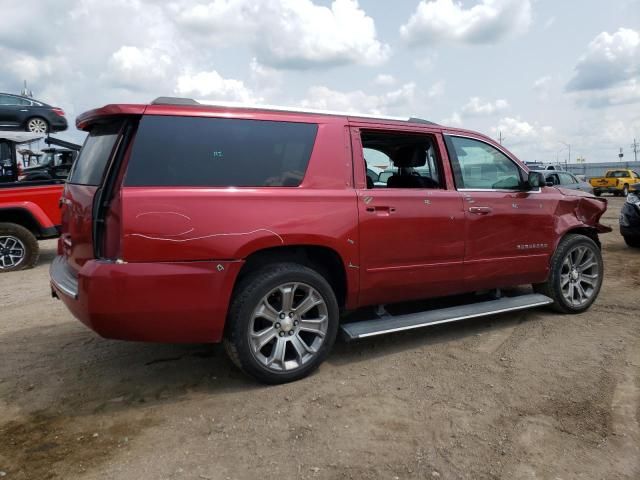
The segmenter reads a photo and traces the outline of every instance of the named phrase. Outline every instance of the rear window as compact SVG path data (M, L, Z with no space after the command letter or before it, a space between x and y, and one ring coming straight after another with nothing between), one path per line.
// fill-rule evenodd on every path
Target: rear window
M121 128L122 122L116 122L103 125L98 125L93 127L84 144L70 174L68 182L73 184L90 185L96 186L101 184L105 169Z
M296 187L302 182L313 148L318 126L314 124L220 118L145 116L141 121L137 132L125 181L126 186L169 186L252 187L265 186Z

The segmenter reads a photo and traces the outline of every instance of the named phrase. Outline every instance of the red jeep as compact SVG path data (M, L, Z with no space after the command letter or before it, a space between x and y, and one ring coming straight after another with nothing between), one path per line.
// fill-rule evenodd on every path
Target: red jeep
M277 383L302 378L319 365L330 351L339 329L351 339L545 305L565 313L582 313L596 300L604 275L598 233L611 231L598 223L607 203L588 194L546 186L542 175L531 171L504 148L479 133L439 126L428 121L274 109L210 106L187 99L160 98L149 105L110 105L80 115L76 125L90 133L63 193L62 230L58 255L51 268L52 290L83 323L107 338L169 342L224 342L232 359L240 368L264 382ZM455 304L439 308L411 301L471 293ZM533 291L520 288L505 295L500 289L533 284Z
M37 261L39 253L38 239L54 238L59 235L58 227L61 221L59 203L63 188L64 178L24 175L24 171L18 159L17 147L42 139L44 135L19 132L0 132L0 273L32 267Z

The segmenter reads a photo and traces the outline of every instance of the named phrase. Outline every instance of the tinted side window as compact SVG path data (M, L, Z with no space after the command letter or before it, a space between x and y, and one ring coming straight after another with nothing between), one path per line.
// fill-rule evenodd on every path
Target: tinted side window
M561 184L566 185L573 184L577 183L577 182L573 176L569 174L564 173L560 173Z
M218 118L147 116L141 120L125 180L126 186L201 186L222 187L233 186L242 187L275 186L296 187L302 182L313 148L318 126L314 124Z
M446 138L458 189L519 189L521 182L521 172L519 167L504 154L490 145L480 141L467 138L450 136Z
M0 105L16 105L16 102L14 98L8 95L0 95Z
M116 122L104 125L98 125L93 128L88 136L72 169L69 178L69 183L95 186L100 185L106 166L111 154L121 128L122 122Z

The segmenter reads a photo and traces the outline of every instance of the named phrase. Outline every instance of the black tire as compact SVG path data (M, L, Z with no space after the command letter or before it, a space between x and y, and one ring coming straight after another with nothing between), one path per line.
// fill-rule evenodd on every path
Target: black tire
M45 134L50 132L50 128L49 122L45 119L41 117L30 117L25 123L25 131L35 133L41 133Z
M11 223L0 223L0 273L3 273L31 268L36 264L39 256L39 246L36 238L31 231L20 225ZM3 239L5 240L9 239L9 244L12 243L10 239L17 239L22 245L24 253L20 260L11 259L8 254L8 250L2 250ZM10 261L15 263L15 265L3 266Z
M622 191L621 195L624 197L627 197L629 193L629 185L627 184L625 184Z
M538 293L545 295L551 298L554 302L551 306L552 309L560 313L571 314L579 314L589 309L598 296L602 283L604 272L602 257L600 249L596 243L590 238L583 235L575 234L569 234L562 239L557 248L552 258L550 266L550 273L547 282L534 285L534 290ZM598 275L590 297L584 304L576 305L571 304L565 297L562 291L561 284L561 276L565 260L570 252L574 251L577 247L586 247L588 251L592 252L597 264L597 269Z
M595 196L600 197L602 195L601 191L597 190L593 190L595 191L593 192Z
M270 265L251 274L236 287L229 311L224 341L225 348L233 363L247 374L264 383L271 384L282 384L300 379L308 375L324 361L335 342L339 321L339 308L334 291L324 277L310 268L294 263L282 263ZM321 296L327 311L327 330L320 346L310 359L295 369L283 371L275 371L259 361L253 351L249 339L250 332L255 310L268 293L287 283L302 283L312 287ZM278 338L272 340L277 343Z
M636 248L640 248L640 238L638 237L634 237L626 236L622 238L624 238L625 242L629 247Z

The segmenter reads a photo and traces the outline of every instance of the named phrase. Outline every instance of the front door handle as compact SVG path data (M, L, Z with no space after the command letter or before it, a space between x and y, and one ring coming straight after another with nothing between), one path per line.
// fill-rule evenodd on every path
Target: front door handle
M469 208L469 212L475 214L484 215L488 214L492 212L492 208L491 207L483 206L475 206Z

